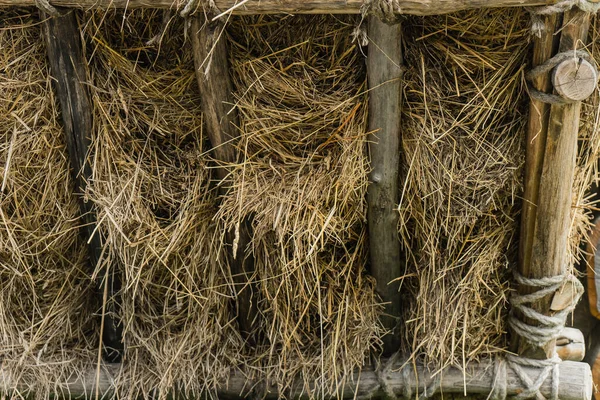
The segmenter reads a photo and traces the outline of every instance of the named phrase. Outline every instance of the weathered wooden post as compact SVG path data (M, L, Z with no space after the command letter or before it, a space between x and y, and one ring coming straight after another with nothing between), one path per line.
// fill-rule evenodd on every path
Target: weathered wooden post
M572 190L579 124L580 101L594 90L596 83L595 79L590 79L589 67L575 50L580 49L585 43L589 26L589 14L577 9L564 13L559 42L554 44L557 16L546 17L545 31L540 39L536 41L534 51L534 63L543 65L535 68L530 75L534 87L530 89L533 98L530 109L530 121L527 142L527 160L525 176L525 204L521 226L521 238L518 293L531 299L519 303L511 324L515 334L511 348L523 357L535 359L548 359L554 356L556 334L552 333L555 321L548 321L540 316L551 317L567 308L570 304L550 305L556 292L548 289L561 283L567 273L567 254L568 238L571 216ZM550 87L550 78L545 72L554 67L553 83L563 85L552 98L546 95ZM559 55L549 58L556 46ZM564 288L574 285L573 281L565 281ZM531 336L540 335L539 340L532 340Z
M371 167L367 200L368 204L368 221L371 267L371 273L376 280L376 290L384 303L385 309L382 319L383 326L390 332L383 337L384 346L383 354L388 356L399 349L399 336L396 330L401 310L399 287L399 282L394 280L400 277L402 264L400 243L398 235L398 218L397 207L399 200L400 140L401 96L402 61L401 24L388 25L375 16L368 19L368 36L369 40L367 66L369 93L369 115L368 128L373 134L369 142L369 151Z
M231 110L233 89L230 77L227 46L223 23L219 21L212 22L203 16L191 16L192 40L197 80L201 94L204 119L209 138L212 145L214 158L223 164L216 169L216 174L219 180L219 191L224 194L227 190L228 165L237 162L236 140L239 136L236 130L239 126L237 111ZM252 277L253 273L253 258L244 252L250 241L250 220L244 220L237 231L230 231L225 234L231 272L236 288L236 301L238 321L242 333L247 336L252 330L253 319L257 317L256 301L253 297Z
M86 87L87 76L81 41L81 35L74 10L65 10L57 9L54 16L49 16L43 13L47 52L58 98L60 103L66 143L77 193L85 193L86 181L92 177L92 170L88 160L91 139L93 132L93 115L92 106ZM99 280L99 288L103 306L101 330L102 346L107 361L114 362L119 361L123 350L122 329L115 314L117 303L116 294L120 288L119 272L113 266L109 266L105 278ZM96 214L92 203L80 198L82 234L89 243L90 270L92 274L100 260L102 245L100 235L96 231Z

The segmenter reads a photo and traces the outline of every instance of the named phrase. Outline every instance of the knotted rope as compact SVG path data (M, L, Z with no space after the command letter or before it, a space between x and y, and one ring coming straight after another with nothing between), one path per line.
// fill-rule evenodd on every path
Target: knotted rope
M581 50L576 51L570 51L562 52L557 54L540 65L534 68L526 74L526 76L528 91L531 97L539 101L550 104L567 104L575 102L575 100L567 99L557 95L540 91L534 88L532 83L535 78L542 76L550 72L555 67L562 62L569 59L576 58L584 59L592 64L594 62L588 53Z
M379 18L384 22L389 24L393 24L399 22L398 14L401 14L402 10L400 6L400 0L364 0L360 10L363 17L367 15L373 15Z
M575 276L571 275L566 276L562 275L537 279L526 278L515 272L515 278L518 284L527 286L537 289L533 293L524 295L518 294L514 294L510 300L512 308L508 320L509 325L515 333L534 346L542 347L550 341L556 339L564 328L567 316L573 311L579 299L583 293L583 287L579 281ZM562 286L567 284L572 284L575 289L574 297L569 305L564 309L557 312L551 316L545 315L533 309L530 305L539 300L560 290ZM515 317L514 312L519 311L523 316L536 322L534 326L524 322Z
M561 0L555 4L546 6L536 7L526 7L527 11L529 11L532 17L531 28L532 34L540 38L545 29L545 25L543 19L543 17L571 10L573 7L577 7L584 12L593 13L600 11L600 3L595 3L588 0Z
M49 3L49 0L35 0L35 6L40 10L53 17L59 16L61 15L57 9Z
M524 295L518 294L513 295L510 300L512 307L508 321L514 332L531 344L538 347L542 347L559 336L565 325L567 316L573 311L579 299L583 293L583 287L577 278L572 275L560 275L535 279L525 277L515 272L515 279L519 285L529 286L536 289L533 293ZM555 354L551 359L541 360L507 355L505 360L501 359L497 360L493 389L490 395L490 400L504 400L507 395L507 371L509 367L518 377L525 389L513 398L522 400L534 397L543 398L540 391L544 382L551 376L551 400L558 400L559 378L559 366L561 359ZM551 316L544 315L530 307L533 303L559 291L562 287L571 284L575 290L571 301L567 307ZM525 371L523 367L531 367L539 369L540 373L534 381ZM525 317L535 321L535 325L528 324L518 319L514 315L515 310L519 311Z
M544 383L551 374L551 392L549 400L558 400L559 380L559 365L562 361L556 354L553 358L545 360L537 360L509 355L504 359L498 359L496 362L496 367L494 371L494 383L493 388L489 396L488 400L504 400L507 398L508 376L507 372L509 368L516 374L524 388L521 392L512 397L517 400L523 400L533 398L545 398L541 393L541 389ZM539 375L533 381L523 367L531 367L540 369Z

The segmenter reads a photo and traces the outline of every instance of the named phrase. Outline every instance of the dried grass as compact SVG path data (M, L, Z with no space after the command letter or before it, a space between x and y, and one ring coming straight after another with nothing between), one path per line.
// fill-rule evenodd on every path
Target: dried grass
M600 177L598 169L598 160L600 156L600 94L598 89L592 96L582 103L580 121L578 151L573 187L572 220L569 242L570 246L569 250L571 263L575 263L581 260L583 255L581 243L588 241L593 218L592 211L598 211L598 184ZM598 65L600 65L600 17L592 16L587 50L592 56ZM595 194L589 191L595 183Z
M283 393L301 375L307 396L336 393L353 368L362 367L384 333L377 319L381 311L368 270L365 197L368 171L364 56L351 40L356 18L326 16L233 18L228 30L236 110L240 115L240 163L230 166L229 193L218 199L212 174L189 43L185 43L182 21L153 10L85 14L83 34L96 123L90 162L94 171L85 197L96 205L105 250L95 276L118 275L121 281L119 313L126 347L124 365L115 383L120 397L130 398L182 391L186 394L210 394L225 386L231 369L244 365L249 378L277 386ZM434 368L460 364L504 352L509 271L516 263L527 101L522 79L529 60L529 19L522 10L469 11L445 16L407 18L404 23L406 65L402 141L404 159L399 230L407 255L407 272L402 288L406 309L403 337L405 350ZM94 364L98 339L85 244L78 235L78 211L37 19L24 10L0 11L0 279L0 360L13 379L32 383L39 397L47 397L56 384ZM574 189L570 258L576 262L594 204L588 193L589 184L598 180L600 95L584 103ZM254 255L256 272L252 278L258 311L250 345L239 336L231 303L235 292L222 245L224 231L238 227L246 218L252 220L252 241L245 251ZM600 62L600 22L594 21L590 51Z
M125 370L120 374L117 384L121 395L130 398L158 393L163 397L176 388L187 394L213 389L223 384L241 341L233 323L229 305L232 293L228 268L224 262L213 216L217 207L216 191L211 189L205 140L191 49L184 45L183 21L166 19L170 25L162 32L163 14L153 10L138 10L129 13L87 14L85 31L95 120L92 163L93 173L88 195L98 208L99 231L104 237L106 250L104 268L95 272L101 277L107 273L106 268L117 268L122 283L120 312L126 349L124 359ZM160 37L153 43L147 43L154 37Z
M0 121L0 361L4 384L29 386L38 398L48 397L53 391L60 392L62 384L94 362L94 348L98 343L97 326L93 322L95 307L92 301L93 283L87 270L86 244L79 236L79 209L69 169L68 158L53 92L37 12L23 9L0 10Z
M250 348L249 365L262 371L256 375L283 390L301 373L306 392L311 396L321 391L335 394L337 380L363 364L370 351L378 342L381 332L377 319L380 310L374 292L372 279L366 273L367 252L365 195L367 183L365 70L363 56L352 41L351 33L356 23L354 18L323 16L299 17L235 18L229 28L236 108L240 115L240 149L244 159L232 168L230 193L224 198L218 215L231 230L247 218L252 218L253 234L248 250L255 258L256 301L259 310L254 337L263 338L254 350Z
M404 26L406 41L405 61L407 65L403 121L404 179L401 196L399 229L407 251L408 273L416 275L415 279L407 280L402 287L411 291L403 334L410 352L434 368L457 365L503 351L505 347L505 327L508 286L508 268L514 266L517 260L516 246L518 229L527 109L522 72L527 68L529 36L527 14L519 9L464 12L450 15L408 19Z

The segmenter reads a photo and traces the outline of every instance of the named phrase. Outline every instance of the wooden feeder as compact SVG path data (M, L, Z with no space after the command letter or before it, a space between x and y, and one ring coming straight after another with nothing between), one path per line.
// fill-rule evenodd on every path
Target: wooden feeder
M527 282L566 275L568 234L581 102L595 90L598 77L592 62L573 53L584 48L588 34L590 14L571 6L562 14L541 15L545 30L534 42L532 60L533 66L543 66L557 54L575 54L531 77L531 91L553 96L531 97L526 155L524 204L522 212L519 273L524 278L518 286L519 295L526 296L540 290ZM538 393L549 399L553 394L551 370L559 373L558 398L566 400L590 400L592 396L592 379L589 365L579 362L583 357L583 340L575 331L563 333L557 344L554 340L536 345L516 334L511 350L520 355L507 363L501 360L468 365L467 371L449 368L434 377L422 366L407 365L394 355L400 346L394 335L384 336L384 354L392 357L382 370L365 369L343 388L343 395L348 398L368 396L429 396L437 392L452 393L519 395L546 370ZM372 167L368 197L371 259L378 292L386 306L383 324L392 332L398 323L401 303L397 284L388 284L400 275L401 248L397 236L395 208L399 200L399 162L402 65L401 31L398 25L388 25L371 16L368 22L368 36L382 47L368 49L368 85L374 90L389 80L394 82L370 93L369 112L369 130L379 130L380 141L369 145ZM85 161L92 127L92 110L81 77L84 63L75 16L62 8L158 8L180 10L188 3L180 0L51 0L49 5L57 7L58 15L48 16L45 22L49 58L61 106L67 144L73 168L86 176L90 173ZM203 95L202 108L215 159L233 163L237 157L235 147L227 145L236 134L230 128L239 118L223 106L231 101L232 84L228 72L226 40L217 40L225 26L219 21L205 21L203 16L191 16L192 38L197 70L198 85ZM296 14L361 13L363 0L215 0L216 7L228 14L292 13ZM399 0L392 3L399 14L432 15L485 7L534 7L565 3L557 0L428 0ZM64 382L64 392L74 396L94 393L109 394L118 365L109 365L97 374L92 365L87 378ZM572 291L562 285L560 293L551 292L533 301L529 307L545 317L571 307ZM242 278L252 274L252 260L243 259L237 252L249 236L248 232L228 235L228 249L237 273ZM236 295L238 315L243 331L253 323L252 287L244 287ZM104 344L119 353L119 329L114 321L107 319L103 328ZM229 397L239 396L249 385L241 374L234 374L220 394ZM558 346L559 356L578 361L566 361L547 368L518 361L552 359ZM23 389L24 385L9 380L0 369L0 387L7 391ZM0 6L37 6L40 2L32 0L0 0ZM96 217L85 203L80 206L92 231ZM518 321L535 327L538 322L517 311L514 316ZM201 63L212 52L212 72L206 76ZM90 247L92 257L99 257L100 244L92 241ZM277 398L277 388L266 387L267 398ZM226 179L228 170L218 170L219 179Z

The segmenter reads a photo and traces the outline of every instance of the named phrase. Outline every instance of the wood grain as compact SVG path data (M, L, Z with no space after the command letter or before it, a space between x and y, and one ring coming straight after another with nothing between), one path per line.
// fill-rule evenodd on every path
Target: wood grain
M44 23L47 51L56 94L60 102L64 133L71 166L76 186L75 191L79 196L82 224L82 234L89 245L90 276L100 260L103 245L99 233L95 233L97 220L92 202L84 201L82 195L85 191L86 183L92 176L92 170L88 160L88 155L93 128L93 111L87 90L85 62L80 39L80 31L74 11L61 10L62 15L58 17L45 18ZM121 283L119 273L115 267L111 266L108 278L108 300L102 335L105 355L111 361L120 360L120 353L123 349L122 338L122 329L115 316L118 305L118 299L116 294L120 289ZM100 299L104 297L104 284L99 282Z
M541 108L542 112L536 111L530 118L527 148L529 162L526 166L526 182L525 205L530 209L523 212L521 254L519 273L528 278L540 278L565 274L568 261L567 250L571 216L572 188L575 165L580 108L581 104L578 102L566 105L552 105L549 112L546 133L544 129L545 107ZM581 48L586 41L589 24L589 15L578 10L573 10L564 14L558 50L560 52ZM531 345L521 338L515 337L511 348L523 357L543 359L552 357L555 347L554 341L548 343L542 348ZM551 315L550 305L553 296L549 295L531 307L544 315ZM531 293L534 289L522 285L517 289L521 295ZM534 122L532 127L532 118L540 118ZM527 323L535 323L524 318ZM548 33L556 31L547 29ZM534 146L530 141L536 142Z
M368 20L368 33L369 39L367 64L369 93L369 115L368 130L374 133L369 143L370 166L369 185L367 198L368 206L368 222L371 264L371 273L376 280L376 290L386 307L381 322L389 332L383 338L385 355L389 355L398 350L400 344L399 335L396 330L401 310L401 302L399 290L399 282L394 280L400 276L402 263L400 243L398 235L398 216L397 207L399 200L400 143L401 131L400 125L402 89L401 84L403 57L402 58L401 24L387 25L374 16Z
M555 67L552 79L553 85L559 95L566 99L574 101L582 101L586 99L596 90L598 78L598 74L595 67L591 63L586 60L577 58L574 58L564 61Z
M234 9L233 14L259 14L280 13L303 14L354 14L359 13L364 0L250 0ZM509 7L538 6L557 3L559 0L466 0L400 0L399 5L403 14L424 15L433 15L449 13L463 10L494 7ZM50 4L59 7L75 7L84 9L99 8L160 8L181 9L186 2L182 0L50 0ZM35 6L35 0L0 0L0 6ZM215 0L216 7L220 10L225 11L234 7L241 1L235 0Z
M359 372L350 373L344 382L340 381L337 396L322 396L328 399L387 398L382 386L382 381L397 396L401 397L406 393L412 393L412 398L429 398L433 394L431 388L436 387L439 379L439 386L435 393L456 394L462 397L465 390L471 395L488 396L498 377L495 372L496 368L494 362L485 362L467 365L464 372L458 368L448 367L434 376L427 368L421 365L414 365L406 359L397 362L389 373L379 374L375 373L372 367L365 367ZM307 398L306 388L301 380L291 384L292 389L281 394L275 386L265 386L264 382L252 382L247 380L248 371L235 370L216 391L219 398L241 399L258 394L265 400L275 400L283 397L292 398ZM592 376L589 364L564 360L559 366L558 397L562 400L592 400ZM74 398L89 396L96 391L96 366L91 366L79 375L63 382L54 382L56 395ZM21 395L33 394L30 388L35 388L35 383L27 381L24 377L10 375L0 367L0 393L21 391ZM113 395L115 379L121 366L117 364L100 367L98 393L103 399ZM507 367L507 396L513 396L523 391L523 387L513 370ZM551 377L543 383L540 392L546 398L551 398ZM533 382L539 375L539 369L527 367L522 368ZM407 375L403 377L400 367L408 363Z
M237 161L236 145L238 136L237 127L239 126L237 110L232 110L233 98L233 88L230 76L227 45L223 24L219 22L207 23L203 17L191 17L192 42L198 86L201 94L204 125L211 143L213 158L222 164L215 169L219 184L219 190L222 195L227 193L229 167ZM253 301L254 285L250 284L254 270L252 257L244 252L250 242L251 232L250 221L246 219L242 223L238 233L231 231L226 233L226 244L231 272L236 289L236 308L240 329L247 338L252 330L253 319L257 316L256 301Z

